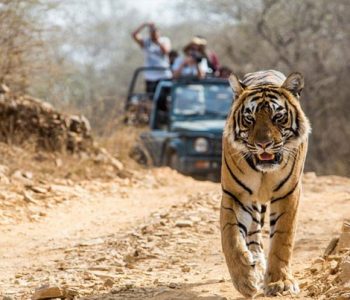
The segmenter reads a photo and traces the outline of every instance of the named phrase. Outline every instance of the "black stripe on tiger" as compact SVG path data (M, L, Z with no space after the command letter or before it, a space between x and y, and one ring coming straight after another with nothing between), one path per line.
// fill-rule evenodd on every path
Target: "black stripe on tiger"
M248 233L248 236L251 236L259 233L262 231L259 229Z
M248 214L251 218L253 222L260 224L261 222L261 221L257 219L253 216L253 212L252 212L251 208L244 206L244 204L239 201L236 196L231 193L228 191L224 189L223 188L223 192L230 196L241 208L244 212L248 213ZM236 217L237 221L239 221L233 209L232 210ZM229 209L225 207L224 207L222 208Z
M256 85L258 86L250 87L250 90L254 92L255 93L250 94L250 95L261 92L261 93L266 92L278 93L278 92L275 88L271 86L269 88L268 86Z
M262 98L260 97L262 96L255 96L248 101L253 102L254 102Z
M291 127L289 128L285 128L290 131L294 134L294 136L290 136L286 139L288 140L292 138L298 137L299 135L298 131L294 129Z
M255 205L253 203L252 207L254 210L260 213L265 213L266 211L266 205L261 205L261 210Z
M258 242L254 241L250 241L252 242L248 242L246 245L249 247L251 245L256 245L260 247L261 248L263 248L262 244Z
M226 223L223 227L222 231L224 231L225 230L227 226L237 226L244 232L240 232L246 237L248 232L247 233L247 229L245 225L241 223L237 222L239 223Z
M293 163L293 164L289 173L274 189L273 192L276 192L282 188L283 186L288 180L291 176L294 170L294 167L297 159L295 156Z
M235 218L238 223L228 223L231 224L233 227L233 225L237 225L238 226L240 231L245 238L247 235L248 230L247 229L245 225L240 222L239 221L237 216L236 213L233 208L227 207L226 207L222 205L221 208L232 211L233 215L234 213ZM227 224L226 223L223 229L224 230Z
M274 238L272 237L276 234L284 234L288 232L286 231L277 230L275 231L272 233L271 233L269 237L272 238Z
M225 165L231 175L231 177L235 180L237 184L251 195L252 195L253 191L249 188L235 176L233 172L229 166L227 162L226 156L224 156L224 159Z
M221 208L232 211L235 215L235 211L232 209L234 208L226 207L222 205Z
M259 208L255 205L253 203L252 207L254 210L260 213L260 212Z
M239 228L243 230L245 238L247 236L248 232L248 231L245 225L239 222L238 224Z
M259 103L256 108L256 111L260 111L262 108L263 107L267 104L263 101Z
M278 106L280 104L278 102L273 99L269 99L270 102Z
M255 166L251 155L250 154L247 158L246 156L244 157L247 163L250 167L252 169L257 172L258 172L258 171Z
M295 120L296 124L296 129L292 128L292 131L295 135L297 137L300 135L298 130L299 130L300 125L299 120L299 116L297 107L292 103L288 102L288 106L289 104L292 108L293 106L293 113L291 109L291 113L292 117L290 119L291 121ZM287 97L284 93L286 93L284 92L281 93L285 95L283 96L288 99L288 95Z
M240 127L242 123L241 116L240 112L239 114L238 112L237 119L237 123L235 128L232 128L236 131L236 129L237 125L239 129L238 129L239 131L235 133L239 134L238 135L238 137L240 137Z
M271 200L271 204L273 204L280 200L283 200L284 199L293 193L297 186L298 186L299 182L296 183L296 184L288 193L281 197L276 198Z
M252 220L256 223L260 224L260 221L254 217L252 215Z
M266 93L266 97L269 97L271 99L276 100L280 99L275 95L277 94L271 93Z
M262 206L261 214L261 218L260 223L261 228L263 227L265 222L265 218L266 206Z
M270 220L270 227L274 226L278 221L285 213L284 211L283 213L282 213L275 219Z
M248 207L246 207L243 203L239 201L237 197L235 195L228 191L223 188L222 187L223 192L227 195L231 197L242 209L242 210L246 212L253 218L252 214L252 210Z

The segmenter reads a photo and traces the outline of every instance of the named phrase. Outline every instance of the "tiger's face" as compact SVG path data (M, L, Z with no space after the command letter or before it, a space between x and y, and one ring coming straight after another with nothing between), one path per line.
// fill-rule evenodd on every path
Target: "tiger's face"
M254 165L257 170L264 171L272 171L279 168L284 158L294 153L299 145L307 136L310 130L308 121L301 109L299 103L299 96L303 85L302 76L298 73L293 74L288 77L282 86L266 85L251 87L243 87L238 80L233 84L239 84L239 87L235 86L236 97L228 122L229 125L225 127L225 135L228 136L231 143L242 155L249 163Z

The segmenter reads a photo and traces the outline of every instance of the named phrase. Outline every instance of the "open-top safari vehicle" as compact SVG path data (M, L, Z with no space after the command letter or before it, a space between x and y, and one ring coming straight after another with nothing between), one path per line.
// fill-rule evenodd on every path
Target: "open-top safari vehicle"
M144 132L140 135L137 147L138 159L144 163L156 166L169 166L185 174L209 177L214 179L219 177L221 162L221 148L222 134L226 118L233 100L233 93L226 79L212 78L199 79L191 78L185 78L177 80L160 80L150 103L149 131Z
M154 93L150 93L143 91L145 90L143 84L141 84L140 79L145 72L162 72L167 71L171 72L169 68L159 67L138 67L134 72L131 81L129 85L128 92L125 104L125 123L129 125L147 125L149 122L149 118L151 114Z

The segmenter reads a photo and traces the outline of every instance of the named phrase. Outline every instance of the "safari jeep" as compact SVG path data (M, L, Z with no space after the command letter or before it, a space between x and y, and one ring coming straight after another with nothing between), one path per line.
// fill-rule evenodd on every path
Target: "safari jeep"
M150 131L145 132L140 135L140 147L147 162L155 166L168 166L182 173L196 176L209 178L214 180L219 178L221 165L221 150L222 134L226 118L231 106L233 98L233 93L227 80L215 78L199 79L166 80L160 81L153 96L152 107L150 118Z

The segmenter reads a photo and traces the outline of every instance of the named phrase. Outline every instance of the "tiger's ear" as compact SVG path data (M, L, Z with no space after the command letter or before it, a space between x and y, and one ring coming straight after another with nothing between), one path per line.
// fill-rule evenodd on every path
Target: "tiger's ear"
M294 95L298 97L299 97L304 87L304 79L301 73L297 72L293 72L288 76L282 85L282 88L284 88L291 92Z
M231 74L228 80L229 80L230 85L236 95L236 96L240 95L246 86L241 82L239 80L237 76L233 73L231 73Z

